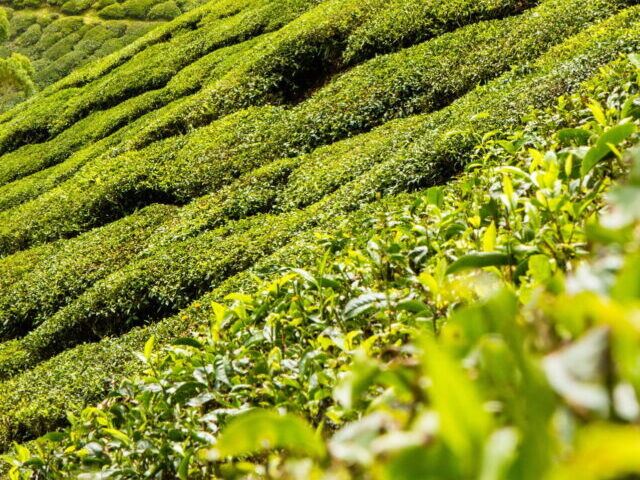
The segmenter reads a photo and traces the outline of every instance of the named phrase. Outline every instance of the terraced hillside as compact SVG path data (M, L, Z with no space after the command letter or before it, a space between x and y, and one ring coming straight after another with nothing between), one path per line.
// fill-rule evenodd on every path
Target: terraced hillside
M238 290L251 291L256 285L255 274L270 276L283 264L303 265L314 249L314 236L367 217L370 203L382 198L443 184L461 171L485 134L518 126L531 107L545 108L622 55L640 49L640 8L631 0L390 0L212 0L166 23L160 24L129 45L80 68L0 116L0 450L66 424L66 414L102 398L115 381L142 369L136 353L153 333L159 345L196 330L211 302ZM62 13L92 12L89 18L128 8L129 0L122 4L60 5ZM49 57L51 68L58 68L57 57Z
M125 2L78 2L2 1L0 5L7 13L9 21L9 39L4 43L0 42L0 57L7 58L16 53L23 55L31 60L34 72L33 79L36 88L42 89L69 74L72 70L123 48L154 28L202 4L196 0L179 1L140 1L130 0ZM32 92L18 91L8 91L7 86L0 86L0 111L5 110L23 100Z

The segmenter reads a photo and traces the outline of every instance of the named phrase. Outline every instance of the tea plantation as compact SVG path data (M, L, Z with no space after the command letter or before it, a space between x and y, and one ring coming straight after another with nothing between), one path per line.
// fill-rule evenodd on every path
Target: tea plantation
M0 121L0 473L10 479L495 479L634 479L640 474L640 106L640 5L631 0L215 0L206 2L86 1L31 3L18 0L6 5L4 62L30 58L32 89L17 81L17 67L0 67L0 79L9 91Z
M19 1L15 2L2 0L0 8L4 8L8 22L8 34L5 41L0 34L0 57L7 58L18 53L30 59L33 71L30 75L34 84L32 88L11 88L7 85L0 85L0 111L6 110L34 93L35 88L42 89L67 75L76 68L121 49L164 22L175 18L201 4L200 0L187 0L183 2L165 1L144 1L128 0L122 3L108 1L90 2L78 1L61 2Z

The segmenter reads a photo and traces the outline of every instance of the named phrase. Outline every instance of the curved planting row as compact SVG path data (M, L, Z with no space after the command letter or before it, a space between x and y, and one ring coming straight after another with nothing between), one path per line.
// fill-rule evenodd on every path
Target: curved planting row
M313 116L346 91L360 91L364 98L377 99L360 73L369 71L374 79L383 65L392 73L397 58L409 59L413 49L357 66L291 108L259 107L234 114L184 136L166 139L138 151L91 161L67 182L78 189L52 190L34 202L3 213L3 246L8 253L45 239L61 240L15 253L0 260L0 269L9 271L15 280L2 285L0 300L7 341L0 348L0 371L5 379L0 388L0 444L31 438L64 422L64 412L99 398L113 378L139 368L133 353L153 331L161 343L193 328L194 313L230 292L255 286L251 273L289 262L303 264L313 234L333 229L344 218L357 223L365 205L378 197L441 183L461 168L485 133L518 124L530 105L547 106L559 95L574 88L621 52L634 51L640 46L640 9L608 1L578 2L553 0L517 17L523 26L510 19L464 28L413 48L419 53L458 41L467 48L477 47L479 70L495 58L494 44L510 49L512 62L527 62L478 88L470 63L450 76L425 60L422 72L424 83L414 80L417 93L408 102L431 98L436 110L439 99L431 95L441 79L453 85L449 105L437 111L386 122L410 112L361 118L381 126L363 134L357 125L350 132L339 119L336 126L317 125L350 137L338 142L328 132L303 142L295 137L296 119L308 128ZM53 221L66 207L83 198L95 198L95 220L84 215L89 203L68 212L64 229ZM155 206L128 217L137 207L160 199L183 202L205 191L205 195L179 207ZM532 38L522 38L522 33L546 26L540 34L546 44L560 43L549 49ZM36 204L47 206L31 217L16 215ZM514 28L522 28L516 38L508 34ZM135 326L155 324L126 333ZM390 73L388 78L412 78ZM477 38L492 38L484 44Z

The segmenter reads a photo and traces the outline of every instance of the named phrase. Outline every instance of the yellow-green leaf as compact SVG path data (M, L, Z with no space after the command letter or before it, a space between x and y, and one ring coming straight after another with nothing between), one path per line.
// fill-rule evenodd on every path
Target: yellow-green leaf
M314 431L308 423L299 417L291 415L280 415L274 411L262 410L253 410L236 418L225 428L218 441L215 450L218 457L234 457L248 455L266 450L279 449L284 449L292 453L306 455L316 458L324 457L325 451L324 443L317 437Z
M484 233L482 240L483 252L490 252L495 250L495 248L497 233L496 227L494 222L491 223Z

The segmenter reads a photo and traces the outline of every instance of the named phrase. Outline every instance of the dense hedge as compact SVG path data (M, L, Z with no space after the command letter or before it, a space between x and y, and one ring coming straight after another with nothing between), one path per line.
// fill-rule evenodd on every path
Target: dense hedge
M199 11L192 21L197 21L196 19L202 16L212 29L221 29L228 28L226 19L221 19L221 17L228 17L230 13L242 13L242 7L246 7L244 11L245 15L241 15L234 20L228 25L232 26L241 18L246 18L254 25L259 25L265 22L260 19L264 19L269 23L262 28L269 30L282 25L282 23L287 21L287 15L290 21L292 13L299 12L301 6L305 9L304 3L299 0L291 0L279 3L254 1L241 3L228 1L222 2L215 2L215 4L209 5ZM291 36L305 36L305 29L309 30L308 34L312 34L313 31L320 31L318 26L314 25L318 18L325 15L325 10L329 11L332 7L325 5L321 5L316 12L310 12L306 21L302 21L299 25L292 25L289 29ZM207 39L206 30L201 28L200 34L190 35L177 35L182 37L179 41L178 39L170 46L185 45L185 49L192 51L194 55L202 54L202 48L208 44L200 45L201 41ZM149 47L157 43L157 40L167 35L163 30L180 32L180 25L185 25L187 17L183 17L180 21L176 22L166 29L160 29L152 35L148 36L146 41L137 43L137 48L130 50L135 51L140 51L140 47L144 46ZM385 2L374 2L370 7L373 11L367 13L365 18L371 18L375 17L375 12L381 8ZM38 125L42 124L45 119L29 118L28 120L33 129ZM140 88L138 87L126 87L126 78L119 78L114 83L119 84L124 91L128 88ZM95 100L91 98L91 95L85 95L82 99L88 106L84 108L90 108ZM246 63L245 55L236 57L239 64L253 63L250 57ZM349 2L346 2L340 15L344 16L349 14ZM477 19L472 16L468 16L464 21L460 21L461 24L467 22L472 22ZM286 33L282 33L280 42L284 42L283 46L286 46L287 39ZM110 73L94 68L85 71L99 71L102 75ZM69 81L75 76L88 75L84 72L79 72L70 77ZM151 75L153 73L153 65L145 65ZM60 113L61 109L58 103L54 108ZM92 72L89 78L96 78L96 75ZM259 58L265 52L257 52ZM141 59L136 58L135 63L140 63ZM325 32L321 34L325 36L331 32ZM217 25L218 20L225 23ZM325 38L324 42L328 42L329 38ZM235 6L235 11L230 9ZM339 62L338 57L334 61ZM287 63L292 66L292 62ZM67 121L63 122L66 126ZM277 54L276 50L273 54Z
M124 265L137 253L147 248L147 241L160 226L170 221L175 212L175 207L160 205L153 205L119 221L70 240L53 243L47 252L47 258L30 265L23 263L23 268L28 271L22 275L19 281L13 280L12 285L5 285L0 294L0 338L5 339L24 334L39 324L67 302L72 300L98 280Z
M350 38L346 49L343 55L346 61L350 62L367 57L372 54L387 53L435 37L465 24L469 18L484 20L518 12L540 2L539 0L526 0L518 2L507 0L455 0L444 2L433 0L389 0L380 14L366 21Z
M32 155L33 148L40 148L44 157L36 166L25 167L25 173L30 173L65 159L79 147L100 139L145 114L199 89L204 81L213 81L235 66L245 49L218 49L241 42L261 33L278 28L300 13L305 6L304 2L292 0L288 9L277 3L255 0L244 10L228 15L229 3L237 6L237 2L216 2L194 12L195 19L186 18L195 22L202 16L207 20L199 29L185 28L186 19L182 17L168 26L169 32L175 31L175 36L156 30L131 47L132 51L142 50L112 71L105 72L94 66L87 75L98 77L79 90L73 88L56 90L57 85L52 86L50 95L31 110L25 104L26 113L20 113L20 106L7 113L7 121L0 133L0 141L5 152L25 143L35 144L61 133L61 137L35 147L29 144L24 151L17 152L16 164L23 163L30 164L36 156ZM153 113L109 142L116 144L151 121L157 114ZM74 123L94 110L104 127L93 130L97 120ZM211 72L209 61L220 64L217 72ZM114 111L99 112L106 107L115 107ZM114 63L114 56L107 59Z
M161 10L162 14L153 16L154 22L134 20L138 17L124 15L120 21L102 21L91 16L78 16L87 8L79 9L69 8L72 2L67 2L62 8L62 14L54 9L37 11L31 10L10 10L8 41L4 44L0 43L0 57L6 57L16 52L31 59L35 72L34 81L37 88L43 88L66 76L77 68L112 53L136 40L158 25L157 21L171 20L182 13L176 5L174 10ZM17 95L12 95L5 85L1 91L5 96L0 106L0 111L7 109L22 99ZM194 3L188 6L189 9L198 5Z
M32 332L5 345L4 376L43 363L8 380L0 386L0 438L5 446L12 439L27 439L63 422L65 409L99 397L111 376L135 369L129 349L142 343L149 330L166 339L188 328L194 311L238 285L248 288L253 283L246 271L256 264L276 265L305 251L304 241L311 230L326 231L346 214L383 194L431 185L447 178L465 162L484 133L518 123L531 101L545 106L560 94L576 87L581 81L623 51L636 49L640 43L640 9L633 7L574 36L536 60L470 92L441 111L391 122L377 129L299 157L278 159L231 182L221 181L216 191L176 210L170 222L146 239L148 246L124 265L113 263L114 271L87 287L75 287L90 277L78 274L68 285L80 297L51 304L63 307L47 318ZM223 124L240 128L236 134L251 133L253 124L243 121L259 110L264 115L263 123L277 126L278 119L308 105L304 102L294 109L267 107L245 111L221 120L205 131L213 132ZM106 335L121 334L133 326L170 316L216 286L221 289L187 311L146 330L138 330L117 340L106 340L73 349L78 342L95 341ZM129 168L138 168L135 160L163 150L168 159L175 155L176 146L185 145L192 137L170 138L140 151L127 154ZM132 199L148 203L158 193L140 188L139 178L131 178ZM47 245L33 249L35 271L46 266L52 247ZM103 209L101 213L117 219L127 212L122 203L107 195L104 204L113 203L113 210ZM98 357L104 365L92 364L89 369L81 358ZM94 182L84 188L100 192L102 182ZM1 260L14 262L29 250ZM282 247L281 255L259 262ZM81 246L91 234L73 240ZM29 275L30 271L19 273L17 282ZM105 170L103 182L115 173ZM63 268L65 261L61 258L54 268ZM265 140L260 134L249 141ZM74 219L81 222L80 211Z
M111 209L120 202L128 202L120 209L126 212L133 197L140 201L136 206L159 198L181 203L218 188L245 172L281 157L297 155L317 147L370 129L393 118L438 109L466 92L479 82L495 77L515 63L533 58L551 46L596 20L607 17L623 5L617 1L595 0L584 2L573 0L549 0L538 7L515 17L472 25L399 53L370 61L338 77L307 100L292 108L255 107L230 115L183 137L172 137L139 150L118 156L110 155L94 159L71 179L33 201L0 214L0 250L8 252L32 243L72 234L114 218ZM295 78L295 72L279 72L280 65L296 65L296 58L283 59L279 56L291 54L307 56L323 27L315 19L321 13L314 10L300 19L279 32L278 40L271 39L270 52L253 60L243 49L235 55L248 57L249 71L240 66L224 73L212 90L205 89L177 107L154 114L155 121L145 117L145 128L125 138L127 144L144 145L167 127L163 122L200 122L205 118L241 107L247 98L255 99L256 91L265 96L270 76L277 74L278 78ZM19 150L6 164L11 175L30 166ZM310 39L303 49L289 45L294 39L304 45L303 28ZM18 218L30 218L28 232L14 221ZM331 30L319 37L328 42L341 32ZM340 6L339 15L347 17L351 7ZM34 155L36 168L41 166L42 157ZM46 235L39 231L38 224L46 225ZM106 91L99 81L94 92L100 87L102 96ZM207 96L215 99L216 106L206 100ZM11 225L5 226L4 218L11 219ZM78 139L65 133L59 137ZM331 16L326 24L336 25ZM80 105L84 96L73 102ZM87 118L86 125L96 125ZM258 52L260 42L253 49Z
M392 157L374 171L379 176L373 177L369 171L364 177L366 181L356 180L355 185L346 183L351 179L343 176L332 185L347 184L341 190L302 213L287 214L279 217L261 217L229 224L198 236L177 241L170 230L171 240L158 249L145 252L142 260L137 261L95 285L74 303L56 313L20 342L29 359L25 365L33 364L81 341L93 340L106 334L119 333L142 321L169 315L225 278L241 271L288 239L290 235L337 208L346 208L373 195L373 188L388 188L388 181L407 182L399 188L412 188L417 184L437 181L428 174L445 178L455 165L436 169L430 164L446 153L447 159L454 159L448 132L453 126L472 128L475 121L468 118L493 102L509 106L504 110L494 109L494 126L508 123L518 108L523 112L527 104L515 105L510 99L518 100L523 85L535 84L536 92L552 99L555 94L557 74L546 72L543 67L542 72L515 83L507 88L499 84L498 94L489 87L454 104L451 108L425 118L421 128L433 135L428 142L431 148L441 142L444 146L420 157L422 164L412 167L421 171L404 180L398 171L391 176L379 174L387 170L391 162L411 162L415 157L415 148L420 148L422 141L400 150L394 142L385 143L387 155L394 145ZM251 176L240 183L240 191L229 199L222 196L226 211L239 216L236 212L243 207L242 203L249 203L249 213L256 213L268 206L274 198L273 178L277 181L288 178L291 162L286 162L284 172L277 168L258 173L252 182ZM275 201L283 206L298 201L309 205L298 187L283 192L296 194L291 198L280 195ZM258 203L252 206L247 200L254 184L263 184L266 196L257 196ZM206 211L208 227L217 214L219 222L224 222L224 210L210 210ZM466 140L453 145L457 155L464 156L472 145ZM363 166L350 165L348 173L352 175ZM397 136L405 134L404 129L394 125ZM187 215L189 225L202 223ZM272 230L279 231L277 243L271 236ZM324 157L325 169L335 165ZM263 116L264 123L273 123L272 118ZM477 135L483 133L483 127L475 126ZM379 143L373 142L373 152L380 148ZM312 180L316 188L319 184L317 175ZM344 163L340 161L339 172L344 172ZM579 77L586 74L585 70L574 73ZM616 19L616 27L623 23L623 19ZM330 184L325 194L332 192ZM607 50L603 43L601 54ZM563 81L567 81L562 68ZM614 30L603 29L608 34ZM602 42L604 35L596 39ZM435 124L440 130L433 130Z
M385 200L358 213L334 233L304 243L269 261L307 269L284 269L252 295L236 293L207 308L209 302L246 283L229 282L175 319L147 329L157 342L147 341L140 359L149 367L142 378L127 381L106 402L71 417L73 428L40 439L38 448L17 447L10 461L15 473L38 473L52 479L91 474L166 476L172 478L242 478L248 474L284 478L330 474L355 479L370 471L383 472L383 478L475 478L479 476L508 479L617 478L638 470L637 392L638 328L634 321L638 296L635 279L638 262L638 212L627 202L640 196L640 165L636 148L640 119L638 78L640 61L637 55L602 71L576 94L561 98L553 109L529 112L526 122L506 131L492 130L468 155L469 167L447 186ZM17 378L6 383L9 403L23 406L15 417L30 424L13 423L14 439L43 427L41 414L20 398L22 382ZM144 337L139 330L114 343L110 340L74 351L107 360L104 349L111 349L114 360L123 361L123 347L141 346ZM200 336L179 339L172 348L153 354L171 335L167 327L196 318L203 324ZM77 375L67 365L82 358L68 352L45 365L58 371L55 361L64 357L67 376ZM59 392L42 391L54 406L43 410L50 415L59 407ZM610 189L613 178L629 175L629 184ZM90 388L99 388L99 369L91 368ZM49 386L41 366L28 374ZM616 208L603 212L604 196L608 191ZM587 252L586 240L599 246ZM570 266L589 258L576 270Z

